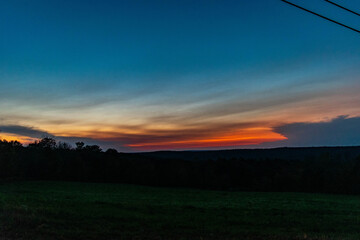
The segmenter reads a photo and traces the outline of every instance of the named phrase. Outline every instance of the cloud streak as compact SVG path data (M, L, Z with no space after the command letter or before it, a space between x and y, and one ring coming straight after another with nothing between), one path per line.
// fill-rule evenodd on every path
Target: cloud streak
M39 130L35 128L31 127L16 125L0 125L0 132L2 132L14 134L22 136L25 136L33 138L41 138L46 136L53 137L55 137L53 135L45 131Z

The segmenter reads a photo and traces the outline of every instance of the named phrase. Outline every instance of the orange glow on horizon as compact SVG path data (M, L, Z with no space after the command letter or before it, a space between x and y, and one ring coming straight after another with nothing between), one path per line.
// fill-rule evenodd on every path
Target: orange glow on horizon
M15 134L1 133L0 138L1 140L12 141L17 141L21 143L22 144L26 145L35 141L39 139L35 138L33 138L25 136L23 136Z
M126 146L134 148L138 150L155 150L178 149L194 149L198 148L221 147L231 147L251 145L257 145L266 142L271 142L283 140L287 139L286 137L278 133L273 132L270 128L253 128L251 129L244 129L229 133L219 136L215 136L209 137L205 139L187 139L171 141L156 141L152 142L128 144Z

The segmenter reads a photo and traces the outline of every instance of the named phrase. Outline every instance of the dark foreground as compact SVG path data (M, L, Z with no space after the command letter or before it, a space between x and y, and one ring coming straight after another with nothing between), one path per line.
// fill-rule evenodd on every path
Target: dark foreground
M304 193L269 193L229 192L147 187L128 185L58 182L19 182L0 184L0 239L274 239L360 239L360 196L314 194Z

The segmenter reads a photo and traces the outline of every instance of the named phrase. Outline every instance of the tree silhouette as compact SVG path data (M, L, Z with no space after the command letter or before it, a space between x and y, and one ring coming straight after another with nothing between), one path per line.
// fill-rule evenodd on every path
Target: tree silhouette
M56 147L56 140L50 137L44 137L46 138L42 138L40 141L36 141L33 143L29 144L29 147L41 148L46 149L55 149Z
M76 147L76 150L82 150L83 149L85 145L84 142L77 142L75 143Z
M89 152L102 152L102 148L101 150L100 146L96 145L87 145L82 149Z

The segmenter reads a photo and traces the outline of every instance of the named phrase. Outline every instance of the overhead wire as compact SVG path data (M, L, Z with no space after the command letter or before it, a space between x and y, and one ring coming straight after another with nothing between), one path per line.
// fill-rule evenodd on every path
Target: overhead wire
M360 30L354 28L339 22L335 20L331 19L327 17L312 11L300 6L286 0L281 0L281 1L286 3L292 6L300 9L307 12L322 18L326 20L341 26L356 32L360 34Z
M327 2L340 8L354 14L358 16L360 16L360 14L352 10L342 6L334 2L329 0L324 0Z

